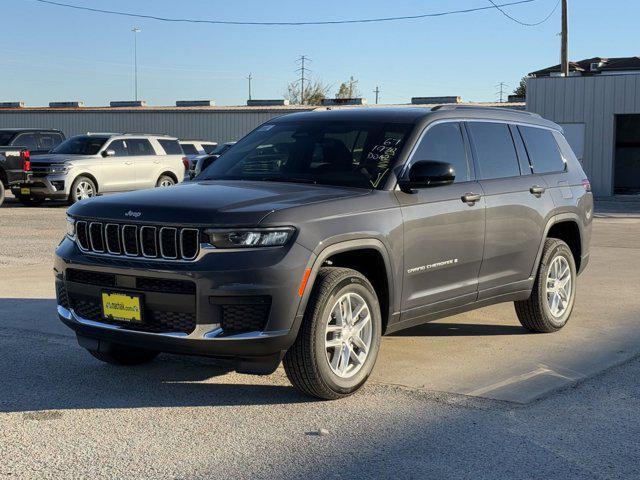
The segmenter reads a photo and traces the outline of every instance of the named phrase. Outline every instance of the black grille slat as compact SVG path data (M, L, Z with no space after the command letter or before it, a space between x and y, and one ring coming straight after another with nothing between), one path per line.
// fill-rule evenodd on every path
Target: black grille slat
M201 232L196 228L161 227L157 226L94 222L79 219L76 223L76 243L81 250L100 254L119 255L169 260L180 260L191 261L197 259L200 252Z
M185 294L195 294L196 290L196 287L194 283L190 281L164 279L145 277L136 277L136 288L140 290L159 292Z
M156 227L148 226L143 226L140 230L140 235L141 251L143 256L148 257L155 258L158 254L156 232L157 231Z
M116 224L107 224L105 227L105 240L107 251L112 254L122 254L122 249L120 237L120 226Z
M116 276L113 274L86 270L70 269L72 268L66 270L66 280L71 282L110 287L116 286Z
M83 221L78 221L76 225L76 233L78 244L81 249L85 251L90 249L87 222Z
M70 307L66 288L62 282L56 281L56 290L57 304L63 307L68 309Z
M96 222L91 222L89 225L89 243L92 250L96 252L101 253L105 252L104 238L103 233L103 227L102 223Z
M221 305L222 315L221 327L225 334L233 334L260 331L264 330L268 317L270 306L269 304L257 305L239 305L235 304L233 305Z

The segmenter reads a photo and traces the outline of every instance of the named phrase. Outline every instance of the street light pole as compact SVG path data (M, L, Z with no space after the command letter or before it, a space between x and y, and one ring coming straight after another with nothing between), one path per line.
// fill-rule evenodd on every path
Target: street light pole
M137 33L141 32L141 29L137 27L133 27L131 31L133 32L134 40L134 69L135 101L139 100L138 99L138 78L137 55Z

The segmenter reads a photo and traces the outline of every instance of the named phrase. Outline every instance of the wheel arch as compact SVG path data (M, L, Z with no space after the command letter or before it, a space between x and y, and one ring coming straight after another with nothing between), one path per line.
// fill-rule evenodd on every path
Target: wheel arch
M583 247L582 242L584 237L582 224L578 215L574 213L561 213L550 218L545 227L544 235L543 235L534 266L534 270L530 274L535 275L542 256L544 245L547 238L556 238L564 241L572 251L576 266L577 271L581 273Z
M324 266L332 266L350 268L360 272L372 283L380 303L383 328L383 335L386 330L388 324L392 317L395 303L395 284L393 270L388 250L380 240L371 238L364 238L344 241L330 245L321 250L311 262L309 277L298 310L298 317L303 316L316 281L319 270ZM384 269L381 273L380 268Z
M80 177L86 177L93 181L93 182L96 187L96 194L100 192L100 187L99 183L94 175L88 172L81 172L83 173L78 173L69 184L69 195L71 195L71 188L74 182Z
M178 179L175 174L174 172L167 170L168 171L164 171L159 175L157 180L156 183L159 181L162 176L168 176L172 178L176 184L178 183Z

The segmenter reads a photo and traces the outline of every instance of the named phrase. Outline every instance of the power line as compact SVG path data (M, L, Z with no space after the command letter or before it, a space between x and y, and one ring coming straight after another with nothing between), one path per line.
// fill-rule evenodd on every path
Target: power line
M293 26L316 25L326 25L382 22L410 20L476 12L480 11L496 9L500 10L503 14L508 15L500 8L536 2L540 0L519 0L501 4L497 4L492 1L492 5L488 6L431 13L414 15L361 19L317 21L279 22L237 21L159 17L161 16L140 14L111 10L100 9L48 0L32 0L38 3L92 12L154 20L165 22L192 23L226 25L263 26Z
M492 5L495 8L505 16L511 20L521 25L531 27L538 26L547 21L554 13L557 9L559 5L561 0L558 0L557 2L551 11L545 18L538 22L533 23L529 23L523 22L517 19L506 12L502 7L509 5L500 5L496 4L493 0L488 0Z

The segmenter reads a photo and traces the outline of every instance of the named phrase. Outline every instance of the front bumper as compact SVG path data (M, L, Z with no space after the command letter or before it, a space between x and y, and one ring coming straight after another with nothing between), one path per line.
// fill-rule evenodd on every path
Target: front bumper
M295 340L302 316L298 312L300 301L297 290L305 268L310 261L311 252L296 243L284 249L271 249L236 252L215 251L202 256L197 262L153 261L82 253L71 240L65 239L57 249L54 270L58 295L58 314L61 321L74 330L85 347L88 341L94 341L96 350L100 346L100 342L118 344L170 353L208 356L234 360L245 366L247 362L270 364L279 359ZM95 314L83 317L81 307L73 298L97 302L102 290L141 295L144 299L143 308L152 313L169 310L194 314L195 327L180 331L138 331L124 325L106 321ZM246 304L245 299L269 298L269 308L263 328L251 331L233 332L225 331L222 304ZM73 277L72 273L81 271L87 274L116 276L116 283L108 287ZM164 292L153 282L189 282L195 287L193 292L181 293ZM153 291L146 291L141 285L155 285ZM61 293L76 297L63 299Z
M37 197L41 197L55 199L66 199L68 196L68 183L65 175L51 175L44 177L30 175L25 179L12 185L12 192L15 194L21 194L21 189L28 188L30 192L30 196Z

